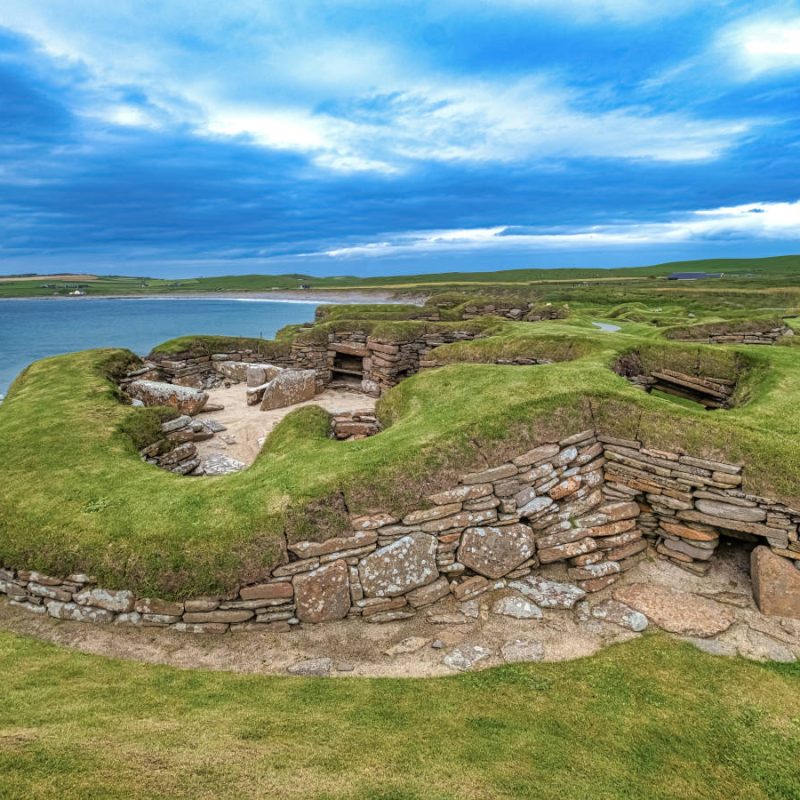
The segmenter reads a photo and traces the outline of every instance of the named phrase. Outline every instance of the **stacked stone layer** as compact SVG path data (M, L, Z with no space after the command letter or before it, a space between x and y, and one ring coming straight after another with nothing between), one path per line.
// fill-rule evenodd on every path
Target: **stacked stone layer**
M351 518L351 533L321 542L286 542L287 558L261 583L240 586L233 594L178 602L136 597L131 591L103 589L85 574L56 578L35 572L7 568L0 571L0 590L15 605L60 619L164 627L196 633L256 630L289 630L293 625L317 623L352 617L375 623L406 619L451 594L460 603L504 586L523 587L530 593L539 566L564 562L576 593L582 595L607 588L644 556L650 539L658 554L693 572L704 575L722 534L764 543L789 569L800 563L799 512L777 502L741 491L741 466L646 448L640 442L613 438L588 430L554 443L546 443L494 467L464 475L458 485L431 495L423 506L399 518L385 511Z
M366 393L378 396L406 377L417 372L432 350L441 345L475 338L477 334L471 331L447 330L424 334L418 338L404 341L388 341L357 330L349 331L344 330L329 333L327 343L295 341L285 354L271 355L268 360L271 366L314 371L317 391L321 391L334 380L337 355L346 354L362 360L358 377L359 388ZM257 351L245 350L198 356L167 356L152 354L145 368L136 372L147 379L156 379L179 385L197 388L208 388L218 385L223 379L246 381L246 370L237 370L237 364L260 364L266 357Z

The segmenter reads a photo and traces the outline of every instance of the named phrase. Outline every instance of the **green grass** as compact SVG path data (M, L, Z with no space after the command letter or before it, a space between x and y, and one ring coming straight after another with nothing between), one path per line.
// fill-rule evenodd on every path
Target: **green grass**
M604 282L569 281L526 287L505 278L539 280L540 270L493 274L496 284L446 289L447 276L429 276L432 306L440 299L447 313L458 313L466 298L539 298L537 302L570 303L570 317L549 322L514 323L494 317L438 322L415 319L421 308L412 304L328 307L314 326L287 326L272 340L186 335L156 347L158 353L184 357L243 348L260 351L264 360L286 358L293 342L324 343L332 332L358 329L384 341L401 341L447 330L469 330L480 338L437 348L435 358L449 365L405 381L381 399L378 411L386 430L364 441L340 443L327 439L328 416L316 408L293 413L274 431L253 467L239 474L220 478L184 479L140 462L136 449L155 429L157 414L122 406L107 374L131 356L123 351L92 351L39 361L23 373L0 408L0 560L52 573L91 572L110 587L128 587L145 594L180 597L233 588L240 580L257 580L284 557L282 539L324 539L349 529L345 508L356 514L384 507L400 514L419 506L419 498L451 485L473 466L505 460L531 445L595 425L612 435L643 438L650 446L746 464L746 489L800 506L800 449L793 445L800 425L800 365L794 336L773 347L719 347L667 340L671 331L690 325L747 326L757 319L782 317L800 306L800 258L785 258L696 266L724 270L730 279L680 284L655 279L679 266L670 264L643 270L594 271ZM670 367L722 378L739 377L735 409L712 414L639 391L610 369L621 354L636 350L648 370ZM493 361L516 358L551 359L552 366L498 367ZM613 319L621 331L606 334L591 325L596 319ZM630 282L619 275L650 275Z
M419 290L461 291L465 288L495 295L502 286L576 284L588 281L597 281L603 284L641 283L645 293L664 286L657 280L675 272L705 271L726 273L724 278L670 285L670 289L691 294L698 290L717 291L732 284L742 291L752 287L761 288L768 284L797 286L800 269L800 255L789 255L758 259L714 259L674 262L642 267L607 269L585 268L553 269L520 269L467 273L458 272L364 278L342 276L322 278L299 274L279 275L245 275L173 280L119 276L88 276L97 279L61 281L42 276L34 280L0 281L0 297L51 296L55 291L62 293L80 283L90 295L143 295L184 294L200 292L259 292L296 290L303 286L316 290L376 289ZM55 284L55 288L45 288L42 284Z
M362 324L375 335L401 337L442 327L472 325L487 337L437 351L459 362L406 380L380 400L379 414L387 430L366 440L341 443L328 439L328 415L315 407L291 413L271 435L254 465L242 473L219 478L186 479L154 468L140 461L135 446L153 425L152 412L121 405L107 375L110 365L130 357L123 351L91 351L37 361L15 382L0 410L0 435L5 452L0 464L0 561L55 574L90 572L109 588L131 588L143 595L181 597L231 589L240 581L256 581L285 557L281 542L332 537L349 529L347 514L386 508L401 514L419 506L419 498L456 483L461 474L488 461L498 463L546 439L557 439L595 424L611 435L642 437L650 446L745 463L747 489L800 504L800 449L792 446L799 424L800 366L795 347L718 347L665 342L655 327L623 321L620 333L598 332L584 316L534 325L483 319L462 323L368 321ZM702 356L720 378L741 361L749 366L737 394L741 407L713 415L646 395L610 370L619 354L636 347L656 363L691 366ZM560 362L546 366L520 367L475 363L513 354L551 357ZM333 325L351 328L355 321L333 320L299 332L300 337L326 336Z
M756 663L712 657L659 634L609 648L594 657L566 663L509 666L443 679L291 679L182 670L115 661L69 651L0 632L0 798L39 799L261 798L411 800L534 798L538 800L673 800L793 800L800 795L800 775L796 757L800 742L800 666Z

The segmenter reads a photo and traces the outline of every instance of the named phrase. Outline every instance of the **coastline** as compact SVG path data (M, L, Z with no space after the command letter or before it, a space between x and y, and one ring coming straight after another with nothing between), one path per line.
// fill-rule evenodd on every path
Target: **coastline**
M319 290L277 290L273 292L197 292L150 294L92 294L76 297L60 295L13 297L0 297L0 302L8 300L31 300L76 301L99 299L114 299L127 300L144 299L155 300L182 299L215 299L251 301L264 301L318 304L328 303L335 304L384 304L396 302L418 305L424 304L424 297L420 296L397 298L392 291L385 290Z

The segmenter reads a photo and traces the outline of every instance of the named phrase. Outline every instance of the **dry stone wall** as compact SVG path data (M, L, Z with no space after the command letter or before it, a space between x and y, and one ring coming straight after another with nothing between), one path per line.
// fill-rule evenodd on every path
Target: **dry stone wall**
M679 336L673 337L685 341L700 342L714 344L772 345L784 337L793 335L794 331L786 325L771 327L756 331L720 333L712 333L708 335L692 337L691 329L686 332L686 336Z
M449 329L421 335L418 339L391 341L371 336L361 330L329 332L327 342L295 341L286 355L272 355L267 359L264 354L250 349L197 356L184 355L170 356L151 354L149 362L140 372L148 378L198 389L214 387L224 379L246 381L244 370L237 369L238 365L256 364L268 360L271 365L299 370L314 370L316 390L321 391L332 382L339 382L377 397L406 377L417 372L432 350L441 345L476 338L476 333Z
M287 542L287 559L273 568L269 578L226 595L176 602L135 596L133 592L100 588L90 576L75 574L60 578L6 567L0 571L0 590L14 605L59 619L163 627L195 633L259 630L290 630L293 626L357 617L370 624L407 619L449 595L462 602L510 585L539 605L569 608L585 595L608 587L643 558L650 542L660 556L695 573L704 575L722 534L768 545L773 558L771 571L763 570L758 581L760 596L770 596L769 575L780 575L781 586L797 587L781 600L780 608L800 617L800 582L787 579L786 569L800 575L799 512L780 503L741 491L742 466L645 448L640 442L613 438L588 430L557 442L545 443L501 465L464 475L458 485L429 496L425 505L398 518L384 511L351 518L351 533L324 541ZM564 562L572 584L555 584L536 574L542 565Z

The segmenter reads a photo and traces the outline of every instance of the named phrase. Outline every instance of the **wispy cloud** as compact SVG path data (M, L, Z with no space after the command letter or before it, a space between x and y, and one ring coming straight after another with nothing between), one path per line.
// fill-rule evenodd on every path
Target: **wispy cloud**
M185 0L147 4L147 14L139 0L2 0L0 11L0 189L3 199L0 271L13 271L20 256L102 261L110 271L127 262L233 264L239 271L276 264L294 269L297 255L358 270L372 258L389 268L431 253L480 266L479 259L568 257L568 252L637 254L676 246L789 247L796 218L799 124L794 109L800 0L776 0L762 9L744 0L401 0L299 0L292 2Z
M390 41L370 41L360 32L343 32L337 37L313 27L300 43L295 36L280 37L292 15L255 15L244 52L251 54L252 64L223 49L223 70L172 36L143 47L136 37L141 25L124 3L132 28L108 29L108 12L99 11L101 36L91 36L69 17L45 18L36 0L23 5L11 0L6 14L50 53L86 65L94 90L84 111L119 126L173 128L187 126L197 135L245 139L257 146L306 154L317 166L342 171L397 174L419 162L510 163L565 158L639 159L670 162L714 160L762 122L743 115L735 120L702 118L687 111L665 110L613 96L610 85L574 88L544 69L528 69L498 76L458 74L420 58L413 48ZM638 15L654 5L636 0L608 0L600 4L570 0L565 5L591 13ZM532 9L565 7L549 0L519 0L495 6ZM242 17L217 11L212 17L223 27L243 25ZM134 88L146 101L138 104L126 102L119 96ZM198 39L206 29L192 31Z
M548 232L522 226L499 226L484 228L444 230L396 234L377 241L326 250L324 254L333 258L370 257L415 253L435 254L442 251L459 250L523 248L533 250L554 248L589 249L620 246L631 247L736 238L797 241L800 237L800 201L790 203L757 203L695 211L673 220L661 222L630 222Z

